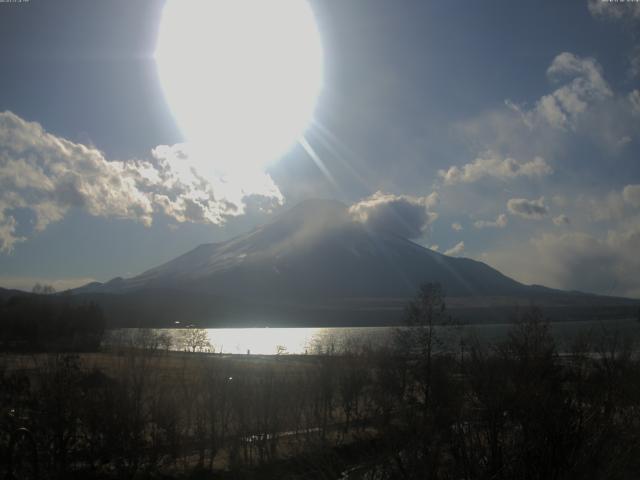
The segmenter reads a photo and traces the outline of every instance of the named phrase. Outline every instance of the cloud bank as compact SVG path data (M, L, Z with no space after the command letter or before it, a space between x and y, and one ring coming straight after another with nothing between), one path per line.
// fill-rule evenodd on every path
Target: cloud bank
M580 232L570 232L561 234L545 233L510 249L497 251L489 254L486 260L493 266L525 283L537 283L559 288L613 295L619 295L640 298L640 286L637 280L637 273L640 269L640 258L637 253L640 249L640 217L634 217L628 225L616 231L610 231L603 236Z
M596 293L640 298L640 286L637 273L640 268L640 184L630 184L619 190L610 192L601 198L587 198L577 201L578 209L572 214L583 218L580 231L557 230L537 233L529 239L508 246L502 245L500 249L488 253L487 261L505 273L527 283L536 283L564 289L574 289ZM565 226L574 224L567 215L561 214L553 218L554 225ZM597 224L602 221L607 221L607 228L603 231Z
M633 185L628 185L623 188L622 194L624 201L630 205L636 208L640 208L640 184L635 184Z
M619 190L611 191L604 195L594 196L580 196L577 200L577 204L581 211L585 212L589 220L597 222L606 221L621 221L632 212L634 208L640 208L640 184L630 184Z
M148 160L110 161L96 148L73 142L46 132L40 124L26 121L9 111L0 113L0 251L8 252L19 242L26 240L26 234L19 234L18 211L29 211L34 218L32 233L42 231L50 224L62 220L73 207L95 216L129 219L150 226L155 214L162 213L179 222L192 222L220 224L230 217L242 214L245 208L245 198L259 196L270 202L283 203L282 195L269 176L263 173L247 177L248 181L234 183L223 176L211 179L201 176L193 165L187 147L183 145L161 146L154 149Z
M594 17L615 20L640 21L640 3L633 1L616 1L616 2L600 0L588 0L588 7L589 11Z
M476 159L471 163L466 164L461 168L454 165L447 170L440 170L438 173L446 185L452 185L460 183L472 183L486 177L491 177L503 180L512 179L518 177L539 177L551 174L553 170L542 157L536 157L532 160L527 162L519 162L514 159L509 157L503 158L489 151L483 156Z
M503 272L525 282L542 284L560 288L640 297L638 253L640 186L634 182L638 170L632 167L640 136L640 90L635 86L615 92L596 59L562 51L551 59L546 72L551 87L528 103L517 104L505 99L505 107L488 110L457 125L457 132L478 152L500 152L507 157L485 153L466 165L440 170L439 175L445 185L460 184L455 194L457 216L463 213L473 217L478 211L491 211L497 201L507 201L507 214L536 221L549 217L549 221L521 223L511 237L501 236L493 251L491 245L482 245L482 238L476 239L473 246L487 253L487 261ZM640 20L640 2L605 2L594 0L589 5L593 16L626 22ZM640 53L635 36L626 47L621 46L622 61L628 60L626 80L637 80L640 70ZM535 187L519 182L501 186L499 190L490 185L473 185L484 178L505 180L515 177L541 179ZM536 174L507 165L506 158L519 159L513 162L521 167L537 157L544 159L547 166L553 165L553 172L542 169ZM477 228L497 227L497 221L479 220L472 225ZM553 200L549 207L545 202L544 193ZM555 173L553 182L545 181L550 173ZM629 83L614 83L622 88Z
M386 230L408 239L421 237L428 229L430 224L437 219L438 214L429 210L436 206L439 200L439 195L435 192L427 196L420 197L388 194L378 191L371 196L354 204L349 208L349 212L354 220L364 224L369 228Z

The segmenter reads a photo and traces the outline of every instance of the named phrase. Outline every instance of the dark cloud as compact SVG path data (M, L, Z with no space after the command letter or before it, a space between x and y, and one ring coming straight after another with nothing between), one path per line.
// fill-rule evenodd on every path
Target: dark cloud
M529 219L541 219L548 213L548 209L544 204L544 197L541 197L537 200L530 200L522 198L513 198L507 201L507 207L510 213Z
M373 229L381 229L390 231L405 238L417 238L422 236L427 230L430 224L437 218L437 214L428 210L437 204L439 195L435 192L428 196L420 197L401 195L385 194L379 191L367 198L356 203L350 207L349 211L353 219L360 222Z

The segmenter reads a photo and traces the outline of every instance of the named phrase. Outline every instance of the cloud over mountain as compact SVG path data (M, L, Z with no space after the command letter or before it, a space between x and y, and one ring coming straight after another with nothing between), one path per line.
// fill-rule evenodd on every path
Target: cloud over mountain
M437 219L438 214L429 210L438 204L439 195L435 192L427 196L419 197L407 195L399 195L387 194L380 191L354 204L348 209L353 219L364 224L370 228L387 230L405 238L418 238L426 232L430 224Z

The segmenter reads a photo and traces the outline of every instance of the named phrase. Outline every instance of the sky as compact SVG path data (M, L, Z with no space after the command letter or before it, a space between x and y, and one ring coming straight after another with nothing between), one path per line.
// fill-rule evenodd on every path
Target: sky
M245 175L219 174L226 161L188 147L154 59L164 3L159 0L85 2L32 0L0 6L0 286L29 289L35 282L51 283L58 289L140 273L202 244L226 240L261 224L306 198L332 198L346 203L357 221L385 221L384 211L407 217L392 226L402 235L442 253L481 260L522 282L596 293L640 297L640 3L587 1L546 2L466 1L310 0L323 57L322 88L304 136L279 158ZM225 126L213 121L209 147L225 136ZM188 58L209 66L208 43ZM260 122L277 124L282 109L275 107ZM267 68L255 78L269 77ZM227 48L222 40L213 51Z

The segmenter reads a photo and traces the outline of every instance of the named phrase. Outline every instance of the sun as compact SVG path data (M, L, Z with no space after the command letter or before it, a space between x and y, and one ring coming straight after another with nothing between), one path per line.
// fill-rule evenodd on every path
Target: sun
M167 0L162 15L155 55L158 70L165 95L183 136L193 149L205 154L207 161L222 169L240 171L245 168L264 167L281 157L301 136L311 119L322 87L323 59L320 37L312 10L305 0Z

